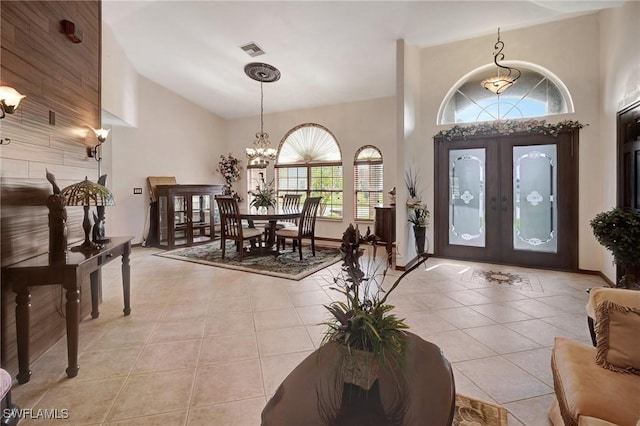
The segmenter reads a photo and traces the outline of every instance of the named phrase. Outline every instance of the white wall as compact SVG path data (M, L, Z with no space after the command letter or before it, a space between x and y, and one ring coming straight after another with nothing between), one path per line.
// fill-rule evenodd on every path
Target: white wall
M106 210L106 234L111 235L134 235L134 243L142 243L149 200L146 178L150 176L175 176L179 183L192 184L209 184L222 183L221 177L215 172L218 155L226 151L226 124L224 120L178 95L137 74L110 31L106 23L103 27L103 89L102 93L103 121L109 121L112 131L103 151L108 175L107 184L114 194L117 205ZM143 195L133 195L133 187L143 188Z
M397 155L396 189L397 193L396 224L396 265L403 266L416 256L412 225L407 220L407 210L405 206L408 195L405 183L405 178L408 171L417 176L418 182L417 189L428 206L433 206L432 189L428 190L427 185L429 181L427 177L433 175L433 168L421 161L422 156L421 151L428 150L429 140L426 148L423 143L421 102L422 96L422 78L421 53L419 48L407 45L403 40L399 40L397 44L397 117L396 145ZM429 227L429 239L433 241L432 227Z
M395 98L383 98L369 101L350 103L283 113L265 115L264 120L265 132L269 133L272 147L277 148L285 134L295 126L305 123L317 123L329 129L336 138L341 150L344 168L344 220L319 219L316 224L317 236L339 239L349 223L354 223L353 198L354 193L353 162L356 150L367 143L378 147L382 152L384 164L384 176L385 202L387 202L386 193L396 186L395 149ZM251 146L260 125L259 116L228 121L228 151L241 160L243 168L242 179L234 184L234 189L246 199L247 184L244 171L247 163L244 149ZM268 181L274 177L273 165L269 165L266 176ZM363 223L360 228L365 232L367 223Z
M602 12L600 16L600 51L601 57L600 66L601 80L600 139L602 143L600 154L602 165L604 170L602 186L603 192L601 210L608 210L616 205L616 128L617 112L626 107L640 100L640 48L637 43L640 38L640 2L631 1L626 3L624 7L611 9ZM601 249L601 270L611 281L615 281L615 268L612 262L613 258L608 251Z
M513 31L501 31L501 38L505 45L504 52L507 60L528 62L544 67L553 73L565 83L573 98L576 113L547 117L548 122L555 122L565 119L577 120L590 125L580 131L579 238L579 268L590 270L599 270L601 261L600 247L591 233L588 221L603 209L602 186L604 168L600 156L602 141L600 137L599 106L599 25L597 13L567 20L540 25ZM422 129L421 148L415 151L420 163L429 171L427 186L432 201L433 192L433 135L446 126L436 126L436 120L438 109L447 92L463 76L475 69L492 62L493 47L496 37L492 35L450 44L422 49L422 84L425 88L422 99Z
M137 88L138 74L127 58L123 50L118 44L111 28L103 21L102 28L102 80L101 97L102 109L107 111L116 118L131 126L137 126L138 108Z

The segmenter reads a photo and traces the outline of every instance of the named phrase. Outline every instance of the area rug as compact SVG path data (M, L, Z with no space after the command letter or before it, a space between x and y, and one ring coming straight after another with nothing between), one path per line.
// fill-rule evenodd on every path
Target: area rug
M211 243L179 249L157 254L158 256L247 272L278 277L293 280L299 280L335 263L341 259L338 248L316 247L316 257L312 256L310 247L303 245L303 260L300 262L298 252L292 252L289 248L279 256L269 255L250 255L245 253L241 262L232 240L227 244L225 256L223 260L219 240Z
M507 410L503 407L484 401L478 400L462 394L456 394L456 405L453 426L507 426Z

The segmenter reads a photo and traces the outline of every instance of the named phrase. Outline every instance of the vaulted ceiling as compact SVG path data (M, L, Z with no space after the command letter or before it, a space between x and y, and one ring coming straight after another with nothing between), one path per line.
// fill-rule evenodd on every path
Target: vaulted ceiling
M624 1L294 1L139 1L103 0L103 19L112 29L118 41L138 73L224 118L234 118L258 115L260 111L260 84L244 75L244 66L250 62L265 62L275 66L283 73L280 81L264 84L265 114L391 96L395 95L396 67L396 40L405 39L408 44L423 47L437 45L496 33L498 27L505 31L594 12L603 8L620 6ZM266 52L263 56L251 57L239 47L253 41ZM491 44L487 49L487 62L491 61L493 48Z

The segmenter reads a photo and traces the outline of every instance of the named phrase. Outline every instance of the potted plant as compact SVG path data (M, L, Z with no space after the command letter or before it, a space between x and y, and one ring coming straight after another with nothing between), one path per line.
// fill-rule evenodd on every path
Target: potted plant
M277 203L276 193L273 184L273 180L268 184L265 182L263 173L260 173L260 180L255 190L249 191L253 198L249 205L253 207L267 209L271 207L275 207Z
M409 329L404 320L397 317L393 312L394 306L387 303L387 299L403 278L426 260L426 256L400 276L387 291L383 290L383 283L387 270L386 261L384 269L380 272L380 264L372 260L363 260L364 249L359 246L369 238L361 236L357 228L350 224L343 234L340 250L342 259L341 273L334 277L331 289L339 292L346 297L344 301L336 301L326 306L332 316L331 320L325 323L328 327L323 339L323 344L334 341L340 345L343 353L341 370L343 382L353 384L367 390L371 388L376 379L379 367L396 369L401 367L404 356L406 337L404 330ZM366 263L364 270L361 263Z
M635 275L640 267L640 215L620 208L613 208L615 209L600 213L593 218L590 223L594 234L598 242L611 252L614 258L614 262L624 268L625 274L617 283L617 287L640 289L640 284L639 277Z
M429 224L430 214L425 203L422 201L417 189L418 181L418 175L410 170L405 174L405 183L409 196L406 204L409 211L408 216L408 221L413 224L413 228L416 245L416 251L420 254L425 252L426 236L426 230Z

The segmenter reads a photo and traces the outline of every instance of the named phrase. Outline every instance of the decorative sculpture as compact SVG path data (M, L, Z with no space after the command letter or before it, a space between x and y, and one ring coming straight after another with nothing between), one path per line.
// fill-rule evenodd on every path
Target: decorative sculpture
M92 241L97 244L102 244L110 242L110 238L106 238L105 233L105 206L96 206L96 210L97 214L93 212L94 223L92 231ZM103 186L106 186L107 175L105 174L100 176L97 183Z
M52 184L53 194L48 197L46 204L49 210L48 220L49 218L49 257L50 261L62 261L66 260L67 254L67 212L65 206L65 200L53 174L46 170L46 178Z

